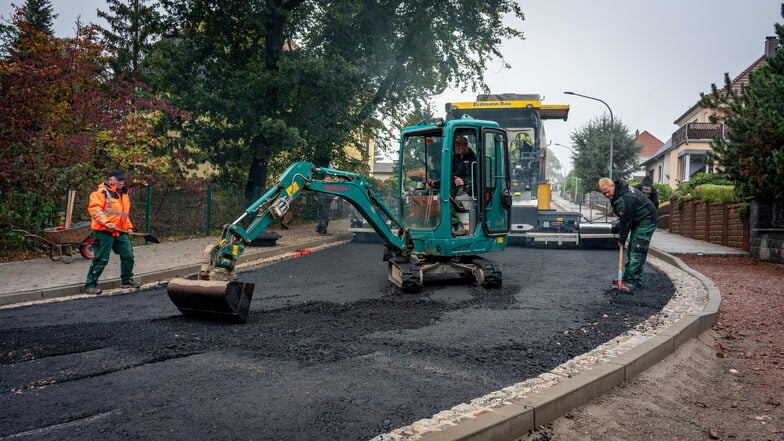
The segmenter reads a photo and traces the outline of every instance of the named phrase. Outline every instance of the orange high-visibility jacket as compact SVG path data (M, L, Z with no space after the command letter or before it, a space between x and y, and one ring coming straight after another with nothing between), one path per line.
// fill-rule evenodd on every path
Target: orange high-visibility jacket
M92 219L91 226L92 230L114 231L105 227L106 223L113 222L116 228L122 230L134 229L129 216L131 205L128 195L127 188L124 188L118 193L114 187L110 187L105 183L101 183L95 192L91 193L89 198L88 211Z

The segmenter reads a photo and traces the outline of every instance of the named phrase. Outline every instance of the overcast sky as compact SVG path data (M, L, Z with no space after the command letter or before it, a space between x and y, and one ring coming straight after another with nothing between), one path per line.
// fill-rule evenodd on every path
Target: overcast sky
M765 36L775 35L774 24L781 21L781 0L658 0L654 1L624 0L519 0L526 19L514 25L525 32L525 40L504 42L501 50L512 68L504 71L496 62L485 76L492 93L539 93L546 103L572 105L568 121L548 121L546 128L550 142L570 145L570 133L608 110L599 102L562 94L567 90L603 99L612 109L615 119L621 121L632 131L648 131L665 143L677 127L672 122L698 101L700 92L709 92L711 83L723 84L724 72L736 76L763 54ZM76 17L80 15L83 22L96 22L96 9L108 9L104 0L52 0L52 6L59 17L54 21L57 36L72 36ZM435 115L443 115L445 102L474 100L477 92L448 91L432 100ZM567 169L571 168L570 152L552 144L550 149ZM11 0L0 0L0 13L6 20L11 15ZM24 0L12 0L20 5Z

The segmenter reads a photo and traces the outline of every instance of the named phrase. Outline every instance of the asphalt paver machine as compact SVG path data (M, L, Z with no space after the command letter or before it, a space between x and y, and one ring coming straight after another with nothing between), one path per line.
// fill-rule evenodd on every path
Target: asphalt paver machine
M510 228L512 200L507 135L496 122L467 118L419 124L402 130L397 171L397 206L395 210L385 204L368 179L361 174L329 168L317 167L307 162L295 162L282 175L278 183L247 208L237 220L224 227L221 240L205 249L200 272L195 279L175 278L169 282L167 291L172 301L184 315L241 322L246 321L255 285L240 281L236 269L237 261L243 250L273 222L282 218L288 212L292 200L305 191L316 191L338 196L346 200L362 215L381 238L385 247L384 260L388 261L388 279L407 293L418 291L428 277L451 275L487 288L500 287L503 277L498 266L479 255L505 249ZM455 189L452 170L453 142L456 137L465 137L477 159L470 167L467 188ZM455 236L452 223L455 214L460 218L466 234Z

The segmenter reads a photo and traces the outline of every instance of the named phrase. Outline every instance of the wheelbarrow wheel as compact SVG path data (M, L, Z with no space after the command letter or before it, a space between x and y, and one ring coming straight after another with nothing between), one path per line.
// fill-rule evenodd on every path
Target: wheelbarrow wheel
M95 240L91 237L87 238L79 247L79 251L82 256L83 257L88 260L92 260L94 257L94 244Z

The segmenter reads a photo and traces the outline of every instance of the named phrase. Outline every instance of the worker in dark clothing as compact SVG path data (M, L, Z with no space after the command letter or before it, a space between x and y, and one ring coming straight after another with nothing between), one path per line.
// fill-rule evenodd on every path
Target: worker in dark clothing
M454 139L453 146L453 154L451 164L451 168L452 184L449 188L451 202L450 207L450 223L452 227L452 234L455 236L462 236L466 235L465 227L461 221L456 209L455 196L462 192L471 193L472 184L471 180L472 176L472 167L477 161L475 153L468 146L468 139L464 136L458 136ZM427 180L425 186L430 189L441 189L440 180Z
M327 230L329 224L331 212L331 204L337 198L334 195L317 191L315 195L317 200L318 206L319 222L316 228L316 232L321 235L327 236L332 234ZM332 177L328 176L323 180L328 181L332 181Z
M600 192L610 200L614 212L618 219L619 246L622 247L629 236L626 256L625 269L621 289L628 291L641 287L643 271L652 236L657 227L658 221L658 212L649 198L639 190L630 186L622 180L613 181L608 178L604 177L599 180L598 187Z
M449 195L453 202L449 205L450 219L452 226L452 235L457 236L465 236L466 232L455 207L455 196L461 191L470 192L471 186L471 169L476 161L476 155L468 146L468 139L464 136L457 136L453 144L452 167L452 185L449 189ZM441 188L440 181L432 181L430 180L425 183L426 188Z
M469 149L467 137L461 136L457 136L454 142L454 153L451 164L451 169L453 184L450 188L450 195L452 199L461 191L469 193L472 185L471 178L471 172L473 165L477 161L475 153ZM453 202L450 206L452 231L454 236L461 236L467 234L462 223Z
M658 209L659 205L658 191L653 184L651 177L646 175L643 179L642 182L635 187L641 191L650 199L654 206Z
M466 137L462 136L457 136L453 143L453 155L451 163L452 186L450 188L450 196L453 202L450 205L450 222L452 226L452 234L455 236L462 236L466 235L465 229L456 210L454 198L460 192L466 192L470 194L472 176L471 171L473 166L477 161L475 153L468 146L468 141ZM429 180L425 183L427 188L440 189L440 181L436 180Z

